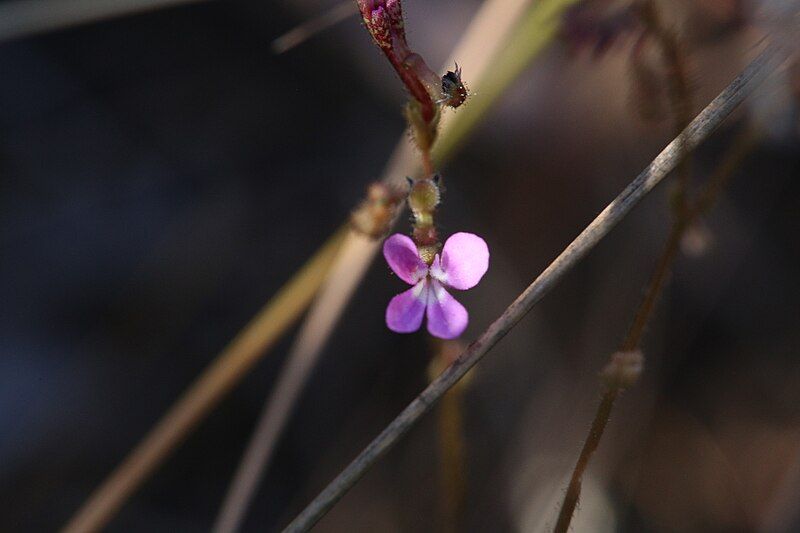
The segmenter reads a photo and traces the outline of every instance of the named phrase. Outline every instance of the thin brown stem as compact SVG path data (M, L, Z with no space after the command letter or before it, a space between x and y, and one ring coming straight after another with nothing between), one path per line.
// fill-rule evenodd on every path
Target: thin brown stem
M435 404L452 387L474 366L573 268L625 217L636 204L670 173L675 169L684 152L680 148L678 139L671 142L636 179L631 182L565 249L472 344L436 379L407 406L284 530L288 532L307 531L325 515L367 471L397 443ZM730 85L695 118L684 133L685 145L689 150L694 149L715 130L784 57L775 46L768 46Z
M706 212L713 204L721 191L743 159L754 147L757 138L751 130L745 128L734 141L692 205L688 205L673 221L669 234L628 333L621 344L620 351L624 352L636 350L640 345L656 304L669 276L673 264L680 250L680 244L686 230L700 214ZM614 403L622 389L616 385L606 389L597 410L590 430L573 471L554 531L558 533L566 533L568 529L580 496L582 479L592 455L598 446L610 417Z
M599 445L610 417L615 402L621 391L619 386L610 386L604 391L589 432L572 473L567 491L553 532L560 533L567 533L581 493L582 478L593 454ZM669 273L673 262L680 248L680 243L684 228L684 217L679 217L674 221L665 245L635 316L634 321L620 347L620 351L631 351L637 349Z
M688 222L683 216L673 222L662 252L658 260L647 286L642 300L629 330L620 347L620 351L631 351L638 348L641 342L648 323L652 316L657 302L671 270L672 265L680 249L680 243Z
M440 479L441 531L447 533L460 531L459 525L463 512L467 488L466 463L466 444L464 434L464 397L470 382L468 377L459 382L444 395L438 410L438 432ZM432 343L437 347L437 351L428 368L429 379L433 381L442 373L463 350L464 344L458 341L441 341L437 339Z
M680 41L675 31L666 26L658 6L655 0L642 0L639 5L639 13L648 33L656 42L664 64L664 77L667 88L667 94L673 120L674 134L680 139L681 133L692 118L692 102L687 63ZM676 170L678 177L678 186L675 197L676 209L678 216L683 216L686 209L691 173L691 158L684 157Z
M421 160L422 164L423 172L425 176L432 176L435 172L435 168L432 160L430 151L426 150L421 152Z
M465 444L463 436L463 405L464 387L456 386L445 395L439 408L438 427L441 469L441 487L443 531L453 533L459 530L458 526L462 512L466 490L465 461Z
M719 197L721 191L726 185L742 162L755 148L759 139L758 132L746 126L738 134L727 151L719 165L715 169L704 188L698 195L693 205L690 215L693 219L702 215L712 208Z
M678 183L674 199L675 216L662 252L657 262L628 332L620 346L619 352L631 352L638 349L679 250L684 233L690 223L691 216L688 200L691 171L689 152L684 132L691 119L691 96L684 56L677 35L663 24L661 14L655 0L642 0L639 5L640 16L648 32L656 41L664 62L668 95L679 146L680 161L676 169ZM598 407L591 427L571 476L554 531L558 533L567 533L581 493L582 478L593 454L599 445L610 417L614 404L622 389L621 383L617 379L608 384Z
M605 391L586 440L581 451L578 461L573 471L565 497L554 531L559 532L564 532L568 531L574 509L580 496L581 490L582 478L592 456L599 444L609 419L615 401L619 393L619 388L610 388Z

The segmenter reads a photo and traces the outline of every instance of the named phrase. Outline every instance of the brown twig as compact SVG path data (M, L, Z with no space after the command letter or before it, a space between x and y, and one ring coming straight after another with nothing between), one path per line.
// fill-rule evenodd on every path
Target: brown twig
M684 152L679 145L683 144L686 149L692 150L708 137L776 65L777 48L769 45L733 82L696 117L685 131L684 144L675 139L661 152L641 174L629 184L533 282L487 329L466 351L403 410L286 528L286 532L307 531L330 510L367 471L434 406L437 401L496 345L527 313L556 284L629 213L632 208L676 167Z

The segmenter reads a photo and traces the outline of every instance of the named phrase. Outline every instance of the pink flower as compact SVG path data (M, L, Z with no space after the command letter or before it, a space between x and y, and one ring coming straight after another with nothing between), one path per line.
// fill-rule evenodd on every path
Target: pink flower
M489 251L486 241L474 234L461 232L453 235L445 242L441 256L436 255L430 267L421 259L415 243L408 236L396 234L386 239L383 249L384 255L391 269L404 281L414 287L392 298L386 310L386 323L390 330L400 333L410 333L419 329L424 315L427 311L427 329L433 336L446 339L457 338L468 325L468 312L446 289L467 290L477 285L488 269Z

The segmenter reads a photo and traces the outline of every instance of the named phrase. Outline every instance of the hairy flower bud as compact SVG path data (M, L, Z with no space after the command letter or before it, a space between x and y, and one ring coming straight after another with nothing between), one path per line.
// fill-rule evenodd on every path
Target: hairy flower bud
M431 212L437 207L440 201L440 192L438 184L438 177L433 177L435 178L418 180L414 182L409 193L408 199L409 207L415 214L418 212Z

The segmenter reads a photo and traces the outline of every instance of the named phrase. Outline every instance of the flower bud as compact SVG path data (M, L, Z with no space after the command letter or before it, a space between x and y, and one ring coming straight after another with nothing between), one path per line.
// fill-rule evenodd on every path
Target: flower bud
M438 205L440 201L440 193L438 184L432 179L415 180L408 197L409 208L415 213L428 213L433 211Z

